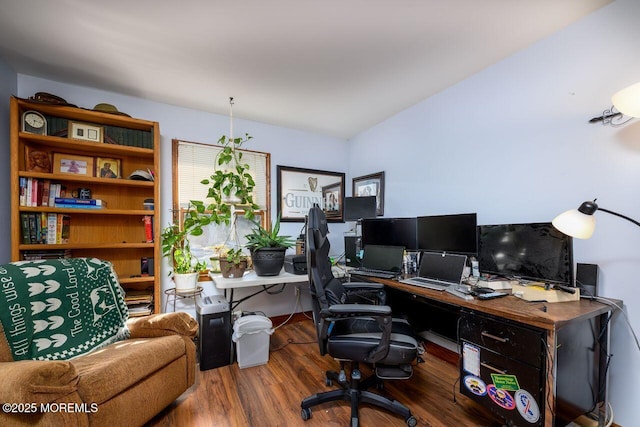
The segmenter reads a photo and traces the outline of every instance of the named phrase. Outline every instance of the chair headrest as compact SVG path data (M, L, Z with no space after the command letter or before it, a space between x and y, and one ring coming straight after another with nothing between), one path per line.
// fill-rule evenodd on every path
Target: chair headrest
M329 232L327 220L323 210L317 204L313 204L315 205L309 210L307 227L310 229L317 230L325 237Z

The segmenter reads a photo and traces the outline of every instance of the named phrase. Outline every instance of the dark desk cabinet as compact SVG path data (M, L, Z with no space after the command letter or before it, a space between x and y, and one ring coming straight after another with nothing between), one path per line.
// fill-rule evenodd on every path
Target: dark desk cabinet
M545 368L545 331L510 322L497 318L463 310L460 318L461 370L461 392L473 400L487 407L514 426L544 426Z
M582 414L595 408L598 380L597 333L600 329L598 318L586 319L580 322L567 323L557 330L555 345L547 345L548 331L464 308L461 312L459 335L461 356L460 371L460 387L461 393L488 408L508 422L509 426L541 426L548 425L563 426ZM555 391L555 402L550 413L545 414L545 406ZM554 375L548 372L555 363ZM551 419L545 420L549 414Z

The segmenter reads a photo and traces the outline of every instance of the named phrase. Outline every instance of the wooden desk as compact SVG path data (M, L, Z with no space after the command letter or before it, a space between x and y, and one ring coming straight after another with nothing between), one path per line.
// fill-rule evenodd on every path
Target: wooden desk
M540 406L541 415L539 424L522 421L522 425L530 426L535 425L554 426L562 417L573 417L572 408L566 402L571 402L571 389L580 379L572 374L567 376L565 371L572 369L573 362L574 340L578 335L586 333L592 340L591 347L584 349L594 361L579 374L585 376L587 381L594 379L597 394L599 425L603 427L607 417L607 369L609 342L609 321L613 307L600 302L583 299L578 301L557 303L530 302L511 296L489 300L464 300L446 292L417 287L393 280L368 278L408 294L415 300L434 301L451 306L453 310L472 316L477 313L480 319L488 318L504 324L512 323L516 327L520 325L540 331L546 350L540 356L543 362L542 399ZM532 351L540 348L540 343L533 342ZM618 300L611 301L621 307L622 302Z

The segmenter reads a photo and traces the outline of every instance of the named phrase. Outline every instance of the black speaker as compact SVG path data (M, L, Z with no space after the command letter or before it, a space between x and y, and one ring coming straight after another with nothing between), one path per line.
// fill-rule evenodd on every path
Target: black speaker
M356 267L360 266L359 260L357 257L357 253L359 252L360 248L359 249L361 237L353 236L344 236L345 254L345 262L347 266Z
M581 290L581 296L591 297L592 296L597 296L598 269L598 265L596 264L577 263L576 274L576 286Z

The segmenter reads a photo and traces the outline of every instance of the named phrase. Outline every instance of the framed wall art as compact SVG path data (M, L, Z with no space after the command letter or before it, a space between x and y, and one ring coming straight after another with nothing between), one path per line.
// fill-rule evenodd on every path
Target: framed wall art
M53 153L53 167L54 173L64 173L88 176L94 176L94 157L73 155L64 153Z
M354 197L369 196L376 195L376 215L380 216L384 215L384 171L376 173L353 178L352 183L352 194Z
M345 173L283 166L277 165L277 204L278 212L283 222L303 222L310 208L316 203L324 210L328 221L333 222L343 222L343 211L345 188Z

